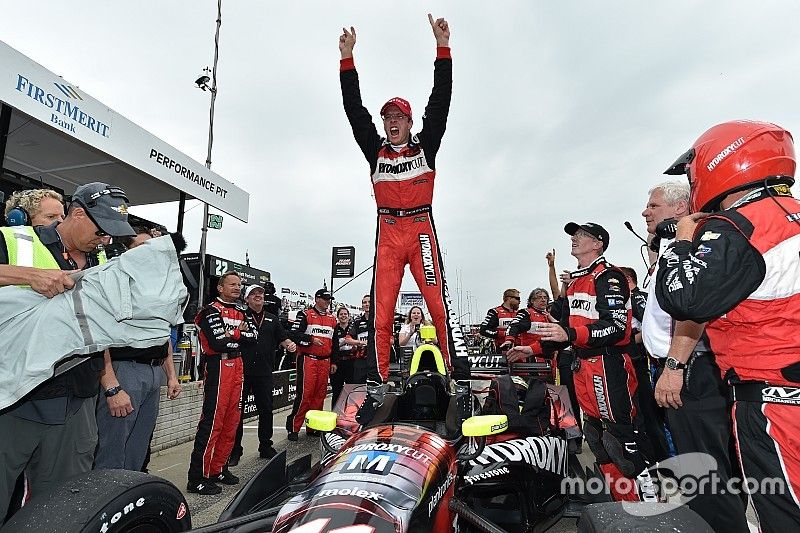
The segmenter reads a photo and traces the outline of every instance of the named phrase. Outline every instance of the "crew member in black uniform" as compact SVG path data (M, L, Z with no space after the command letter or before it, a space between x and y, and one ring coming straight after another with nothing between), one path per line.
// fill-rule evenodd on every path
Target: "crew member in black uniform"
M264 289L258 285L249 285L245 291L244 297L248 307L246 313L250 322L255 326L257 333L257 343L242 344L242 352L244 376L242 395L242 406L241 417L237 431L234 446L228 461L228 466L236 466L243 454L242 439L246 403L249 395L253 395L258 414L259 457L270 459L276 455L272 440L273 432L273 384L272 373L275 368L275 356L278 346L284 347L290 352L296 352L296 344L289 339L277 316L268 312L266 309Z

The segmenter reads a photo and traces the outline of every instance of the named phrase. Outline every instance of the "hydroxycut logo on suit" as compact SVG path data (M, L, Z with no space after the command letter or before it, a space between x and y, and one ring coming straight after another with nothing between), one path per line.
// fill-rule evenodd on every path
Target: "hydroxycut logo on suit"
M437 285L436 273L435 272L433 253L430 234L419 234L419 240L421 248L421 253L423 269L427 286L433 286Z

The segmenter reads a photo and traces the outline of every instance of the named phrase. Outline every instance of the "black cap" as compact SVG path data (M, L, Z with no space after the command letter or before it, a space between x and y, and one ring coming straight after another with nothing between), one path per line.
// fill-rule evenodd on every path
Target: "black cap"
M99 182L93 182L78 187L72 196L72 201L83 207L87 214L102 231L113 237L136 236L135 232L128 222L128 199L123 189Z
M573 222L571 222L565 225L564 230L567 234L572 236L580 229L585 231L600 241L603 245L603 251L605 251L609 245L610 235L601 225L589 222L580 225Z
M316 291L315 296L315 298L321 298L329 300L333 300L333 297L329 290L324 288Z

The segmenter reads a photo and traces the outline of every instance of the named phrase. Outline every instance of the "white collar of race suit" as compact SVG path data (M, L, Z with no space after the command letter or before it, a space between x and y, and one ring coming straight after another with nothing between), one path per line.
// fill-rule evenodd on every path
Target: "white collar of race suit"
M607 262L602 254L592 262L592 263L585 267L571 272L570 276L572 280L573 279L584 276L590 273L600 264Z

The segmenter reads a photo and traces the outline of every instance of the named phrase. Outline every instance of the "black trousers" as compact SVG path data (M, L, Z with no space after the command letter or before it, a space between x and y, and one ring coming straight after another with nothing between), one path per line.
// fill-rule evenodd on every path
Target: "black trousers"
M646 354L637 354L637 358L632 357L633 366L636 374L638 386L636 395L638 402L639 417L643 424L653 452L653 459L659 462L669 458L669 450L664 429L665 415L663 410L656 404L652 385L648 359Z
M362 384L366 383L367 364L364 358L358 359L341 360L337 365L337 372L331 375L332 399L331 407L335 407L339 396L345 384Z
M735 425L735 435L739 448L741 463L745 478L760 485L751 495L761 531L765 533L783 533L800 530L800 507L797 502L800 473L797 432L800 409L798 405L736 401L733 410ZM777 490L770 490L775 485Z
M722 492L736 470L732 466L731 448L732 436L727 387L722 381L719 368L716 364L713 355L707 353L701 356L691 356L689 366L684 372L684 385L681 393L682 407L678 409L666 408L666 413L668 425L679 456L695 452L707 454L716 461L716 474L720 481L713 493L707 494L700 493L688 502L688 506L702 517L715 531L727 533L749 532L742 498L728 491Z
M246 398L252 393L258 413L258 425L259 453L266 453L273 444L272 440L273 434L273 384L272 373L266 375L252 376L245 375L243 384L242 401L242 414L237 431L234 445L231 455L233 457L241 457L243 453L242 441L243 433L243 418L250 415L244 412Z
M336 403L345 383L353 383L354 361L353 359L348 359L346 360L341 360L336 364L337 368L336 372L330 376L330 380L332 389L332 407L336 405Z

